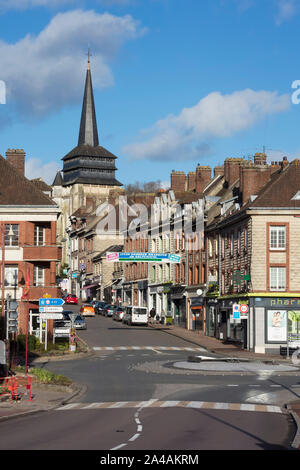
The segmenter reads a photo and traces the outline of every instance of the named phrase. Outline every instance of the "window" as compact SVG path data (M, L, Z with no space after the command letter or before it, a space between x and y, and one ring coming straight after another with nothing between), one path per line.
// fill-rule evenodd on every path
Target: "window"
M4 277L5 279L5 283L4 283L6 287L10 287L17 286L18 282L18 267L16 266L5 266L5 273Z
M37 246L43 246L45 243L45 227L37 225L35 225L34 230L34 245Z
M238 230L238 234L237 249L237 254L239 255L241 251L241 232L242 231Z
M286 289L286 268L284 267L270 267L270 290L283 291Z
M244 251L247 251L248 241L248 230L246 227L244 230Z
M44 286L44 267L39 266L35 266L34 269L34 286Z
M286 227L284 226L271 226L270 229L270 249L273 250L285 250L286 246Z
M19 244L19 225L17 224L5 224L5 246L18 246Z
M152 266L151 269L151 281L154 282L155 282L156 278L156 270L155 266Z
M234 250L234 233L231 233L230 238L230 255L233 256Z

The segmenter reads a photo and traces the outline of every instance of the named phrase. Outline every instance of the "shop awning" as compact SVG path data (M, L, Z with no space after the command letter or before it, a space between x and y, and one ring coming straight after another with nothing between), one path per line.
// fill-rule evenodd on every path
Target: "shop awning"
M99 286L99 283L93 283L95 284L91 284L83 287L83 289L88 289Z

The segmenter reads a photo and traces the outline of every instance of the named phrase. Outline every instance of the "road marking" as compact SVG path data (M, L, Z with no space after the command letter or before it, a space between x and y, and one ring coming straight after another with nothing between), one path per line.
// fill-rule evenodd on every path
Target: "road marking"
M153 346L124 346L106 347L94 346L93 349L95 351L122 351L143 350L149 350L156 351L154 350L169 351L184 351L195 352L204 351L204 349L200 347L193 347L195 348L187 347L175 347Z
M121 444L109 450L117 450L127 445L127 443L122 443L124 444Z
M128 440L131 442L137 439L140 435L141 434L137 433L136 434Z
M285 413L285 411L278 406L262 404L245 404L214 402L192 401L177 401L173 400L165 401L160 401L157 399L151 399L147 401L135 402L103 402L87 404L85 403L74 403L62 406L56 409L58 411L78 410L97 409L114 409L121 408L125 409L134 408L138 408L138 411L134 414L136 423L140 425L140 421L138 418L139 414L143 409L151 407L152 408L165 408L178 407L200 409L198 408L207 409L218 409L242 411L270 412L275 413Z

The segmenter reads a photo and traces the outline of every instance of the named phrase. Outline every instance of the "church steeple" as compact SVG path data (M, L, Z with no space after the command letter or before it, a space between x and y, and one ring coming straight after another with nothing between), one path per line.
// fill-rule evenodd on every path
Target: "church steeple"
M115 163L117 157L103 147L99 145L97 125L90 66L90 51L88 51L88 63L81 117L78 145L62 158L63 162L63 186L69 186L77 184L88 185L94 185L102 187L117 187L122 185L115 177L116 168Z
M99 144L97 125L95 108L93 92L92 81L90 66L90 49L88 55L88 66L86 76L85 88L82 109L80 127L78 143L78 146L83 145L88 145L96 148Z

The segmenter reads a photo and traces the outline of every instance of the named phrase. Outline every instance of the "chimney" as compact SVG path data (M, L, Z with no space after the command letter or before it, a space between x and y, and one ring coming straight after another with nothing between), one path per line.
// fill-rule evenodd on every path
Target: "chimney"
M271 176L271 167L265 165L249 166L240 166L240 191L242 198L242 205L248 202L251 195L257 195L259 191L269 180Z
M25 153L23 149L8 149L6 152L6 159L11 165L15 167L15 169L19 171L24 177L25 175Z
M289 164L289 163L286 156L284 156L282 161L281 163L281 167L284 168Z
M187 178L187 189L188 191L192 191L195 190L196 186L196 172L189 172Z
M230 187L239 177L239 169L241 165L246 164L246 161L242 158L226 158L224 164L224 168L225 180L228 184Z
M196 169L196 192L198 193L202 193L204 189L209 183L211 180L211 167L207 166L202 166L198 165Z
M254 156L254 165L266 165L267 163L267 157L265 153L256 153Z
M186 189L186 177L185 172L181 171L177 171L173 170L171 174L171 189L174 191L185 191Z
M217 166L215 167L214 168L214 178L215 178L220 175L224 175L224 166Z

